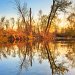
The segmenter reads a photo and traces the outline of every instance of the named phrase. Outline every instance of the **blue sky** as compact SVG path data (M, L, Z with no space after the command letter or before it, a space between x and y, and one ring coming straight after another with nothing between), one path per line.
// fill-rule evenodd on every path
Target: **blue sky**
M32 8L32 12L34 16L39 15L37 14L40 9L42 9L43 13L46 14L47 13L48 14L50 10L51 2L53 0L21 0L21 2L25 1L27 4L28 8L32 7L30 8ZM12 17L13 15L13 17L16 16L17 16L17 12L15 8L16 8L15 5L15 3L11 3L15 0L0 0L0 16Z

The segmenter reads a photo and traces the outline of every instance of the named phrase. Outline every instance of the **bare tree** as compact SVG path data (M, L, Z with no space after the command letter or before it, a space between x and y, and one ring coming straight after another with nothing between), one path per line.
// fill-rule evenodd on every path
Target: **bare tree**
M42 13L42 10L39 10L38 14L39 18L40 19L42 15L43 11Z
M9 26L9 20L6 20L5 24L6 28L7 30Z
M66 8L70 5L71 5L71 1L67 0L53 0L53 5L52 3L51 11L48 18L47 26L45 30L46 32L48 29L48 32L51 25L52 21L55 16L58 10L59 11L65 11Z
M0 28L3 29L4 25L5 17L2 17L0 23Z
M43 13L41 9L40 9L38 13L38 20L41 24L41 19L42 13Z
M1 22L4 22L5 18L6 17L2 17L1 20Z
M11 18L12 24L12 30L15 24L15 19L13 18Z
M24 1L23 6L21 5L20 0L15 0L16 6L19 13L22 18L24 24L27 29L26 20L27 19L25 19L28 12L27 7L27 5Z

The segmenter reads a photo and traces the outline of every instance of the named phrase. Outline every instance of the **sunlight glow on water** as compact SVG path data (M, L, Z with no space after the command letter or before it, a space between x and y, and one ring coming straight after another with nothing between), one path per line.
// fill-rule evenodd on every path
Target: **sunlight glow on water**
M42 44L35 45L34 46L26 45L21 46L21 47L16 44L15 46L12 45L11 47L5 46L7 47L1 46L0 47L0 75L53 75L51 74L57 75L61 74L68 75L75 75L75 45L74 41L73 43L68 42L70 43L65 43L64 41L63 45L61 41L59 44L59 42L57 43L51 43L47 45Z

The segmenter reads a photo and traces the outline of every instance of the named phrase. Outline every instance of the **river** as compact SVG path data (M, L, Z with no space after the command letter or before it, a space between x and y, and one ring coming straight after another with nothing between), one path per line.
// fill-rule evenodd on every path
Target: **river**
M53 42L47 42L37 43L39 42L35 43L37 42L33 43L29 42L25 43L20 43L10 44L8 43L4 44L0 44L0 75L75 75L75 42L71 41L73 42L69 41L71 42L67 41L68 42L64 41L57 41Z

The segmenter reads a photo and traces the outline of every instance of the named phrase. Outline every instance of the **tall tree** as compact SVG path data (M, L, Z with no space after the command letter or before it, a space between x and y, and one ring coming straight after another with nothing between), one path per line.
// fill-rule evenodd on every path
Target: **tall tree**
M24 2L21 6L21 4L20 0L15 0L16 6L19 13L22 18L22 20L24 24L26 29L27 29L26 21L26 17L28 12L27 8L27 4Z
M45 31L49 31L49 29L51 25L52 21L55 16L58 10L59 11L65 11L66 8L70 5L71 5L71 1L67 0L53 0L53 3L51 7L51 11L48 18L47 26L45 30Z

